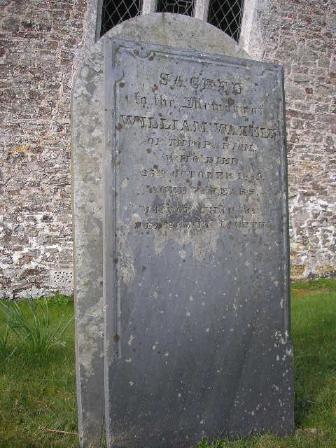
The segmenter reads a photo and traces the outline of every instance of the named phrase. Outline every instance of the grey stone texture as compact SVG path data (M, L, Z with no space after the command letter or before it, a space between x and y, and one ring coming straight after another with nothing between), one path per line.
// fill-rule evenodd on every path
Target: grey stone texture
M82 65L73 88L72 107L72 149L73 215L75 278L76 330L76 354L77 388L80 440L83 447L100 447L104 431L103 353L104 313L103 295L102 242L103 235L102 222L102 157L104 145L104 112L102 108L102 101L104 97L103 74L103 51L95 51ZM96 46L101 49L101 44Z
M112 36L121 36L144 42L148 41L160 44L234 56L247 57L246 53L239 49L234 41L217 29L198 20L192 21L187 17L168 14L164 16L155 14L136 18L117 26L95 45L84 61L74 83L72 106L72 148L73 208L75 243L74 247L76 319L77 384L79 412L79 427L81 446L85 448L100 448L104 421L104 383L103 372L104 368L103 333L104 310L103 303L103 243L102 239L103 203L103 184L102 169L105 139L104 82L104 42ZM209 41L203 40L206 32L209 36Z
M105 38L106 149L104 223L104 294L106 310L105 339L106 426L108 447L149 448L192 447L203 438L239 437L262 433L290 434L294 430L292 353L288 319L288 276L289 272L286 155L284 144L284 106L282 70L280 66L192 51ZM177 35L176 27L167 25L166 35ZM189 18L190 27L198 22ZM204 42L211 39L205 31Z
M72 250L70 190L70 95L74 73L83 52L87 54L97 35L96 22L101 0L49 1L47 5L40 0L17 2L5 0L0 8L1 34L0 60L2 65L1 85L4 90L1 97L2 113L0 186L2 199L0 214L1 237L0 282L1 295L8 297L34 296L57 291L72 293ZM289 159L289 186L290 196L292 276L299 278L335 274L335 156L335 58L332 53L335 43L335 14L334 1L306 0L246 0L241 44L255 59L284 64L285 74Z
M291 226L291 274L293 278L304 278L314 276L326 276L335 274L336 226L336 114L336 68L335 63L336 9L334 0L299 0L295 1L277 0L246 0L244 21L242 30L241 45L253 58L283 64L285 71L285 80L288 153L289 171L289 206Z
M1 104L0 223L0 296L17 298L42 295L59 290L68 293L72 293L72 251L71 181L70 168L71 153L70 142L70 98L73 74L76 69L75 57L79 54L85 21L86 2L51 0L47 2L39 0L25 1L4 1L0 9Z

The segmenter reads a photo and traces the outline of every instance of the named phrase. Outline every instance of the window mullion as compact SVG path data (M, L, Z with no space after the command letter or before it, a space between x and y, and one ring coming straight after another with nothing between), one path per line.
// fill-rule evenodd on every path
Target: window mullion
M208 18L209 2L209 0L195 0L194 13L194 17L201 20L206 22Z
M142 11L142 15L149 14L157 11L157 0L143 0Z

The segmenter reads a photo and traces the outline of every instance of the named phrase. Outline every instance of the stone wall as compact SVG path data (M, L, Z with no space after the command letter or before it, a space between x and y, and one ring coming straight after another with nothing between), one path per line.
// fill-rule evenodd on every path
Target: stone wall
M0 4L1 38L0 56L2 65L1 86L1 118L2 122L0 180L1 197L0 224L0 287L1 295L12 297L39 295L59 290L70 293L72 289L72 248L70 152L70 99L72 82L75 66L74 61L81 49L86 2L81 0L2 0Z
M252 57L284 65L287 119L289 178L289 202L291 225L290 231L291 241L291 270L292 278L297 278L332 275L336 274L336 150L335 144L336 122L336 60L335 56L336 36L336 9L334 0L246 0L246 15L241 43Z
M89 14L85 14L87 0L0 0L1 41L0 56L2 65L1 86L2 143L0 173L1 202L0 207L0 291L3 296L14 297L41 295L59 290L68 293L72 292L72 255L70 149L70 97L73 75L84 46L92 45L95 32L95 7L97 0L90 0ZM336 58L331 55L335 44L336 13L333 0L245 0L245 12L242 37L242 45L254 58L284 64L286 73L287 119L289 159L289 187L290 197L292 277L301 277L331 275L336 272L335 241L336 154L335 149L336 106L335 102Z

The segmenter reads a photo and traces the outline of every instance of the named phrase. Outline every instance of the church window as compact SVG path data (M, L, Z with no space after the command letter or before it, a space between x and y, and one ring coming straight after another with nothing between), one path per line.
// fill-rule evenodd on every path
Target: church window
M192 0L158 0L157 12L165 12L182 14L186 15L193 16L194 5L194 1Z
M206 18L209 23L220 29L237 41L239 40L241 25L244 0L158 0L154 3L155 9L150 10L158 12L167 12L199 17L196 12L197 6L201 6L201 11L203 8L202 19ZM126 20L141 14L142 13L143 3L147 0L103 0L101 14L101 25L100 34L101 36L116 25Z
M141 14L142 6L142 0L104 0L102 5L101 28L101 36L109 30L118 24L126 20L134 17Z
M243 6L243 0L210 0L208 16L208 22L213 25L217 27L223 31L237 41L239 40L241 25Z

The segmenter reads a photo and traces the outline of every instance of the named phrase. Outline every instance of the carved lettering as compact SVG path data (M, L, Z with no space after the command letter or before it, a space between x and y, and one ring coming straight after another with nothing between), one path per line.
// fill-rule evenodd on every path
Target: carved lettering
M231 94L235 95L239 95L242 93L243 87L242 83L238 81L219 79L221 78L206 78L201 75L189 77L179 74L165 73L161 73L159 80L160 85L165 86L172 88L185 88L189 87L193 89L201 91L208 90L215 90L219 92L223 93L227 95Z
M163 117L156 118L152 116L125 115L121 113L121 126L117 127L119 129L136 126L141 128L166 130L184 132L203 133L207 133L212 129L223 135L230 136L245 136L266 139L275 139L277 136L277 129L273 128L262 127L251 125L237 125L226 123L210 122L191 120L172 119Z
M280 136L277 124L270 122L264 123L265 104L259 99L252 105L248 95L248 78L244 79L207 75L206 70L189 76L180 70L176 73L162 70L153 84L129 94L133 101L133 108L127 99L117 114L116 132L126 132L133 129L139 136L137 147L139 164L134 172L132 182L140 180L137 192L138 204L133 212L140 217L134 225L135 229L148 231L175 230L205 230L216 226L225 229L240 229L245 232L254 231L270 224L261 218L259 204L263 195L263 184L265 176L260 163L267 149Z

